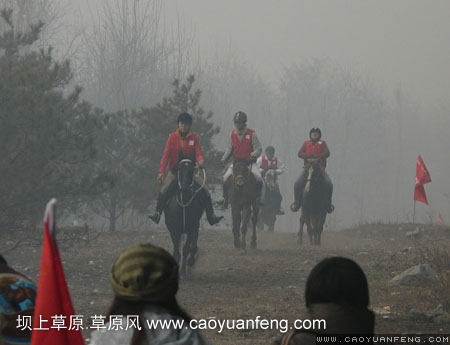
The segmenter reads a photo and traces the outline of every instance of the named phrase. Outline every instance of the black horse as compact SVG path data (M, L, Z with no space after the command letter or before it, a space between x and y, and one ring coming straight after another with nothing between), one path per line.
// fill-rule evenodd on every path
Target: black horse
M171 198L164 210L166 225L170 233L173 245L173 257L180 264L180 244L183 233L187 235L183 248L183 255L180 267L180 276L186 275L186 265L190 267L194 265L197 258L197 245L200 222L204 209L198 194L202 187L194 183L195 164L192 160L184 159L178 163L177 176L179 189L176 195Z
M247 159L236 159L233 163L233 175L230 179L228 184L232 219L232 230L234 238L234 247L246 251L246 241L247 227L251 217L253 234L252 232L251 248L256 249L256 229L259 207L257 202L258 190L258 183L255 177L251 172L251 167L252 163Z
M273 169L269 169L264 175L264 179L266 187L264 206L261 209L258 219L258 229L263 230L265 224L268 228L268 231L273 232L274 230L274 225L276 221L276 217L281 201L281 195L279 192L279 188L277 178L277 172Z
M303 193L302 209L300 219L300 226L298 234L298 243L302 245L303 237L303 227L306 223L308 235L310 239L310 243L316 245L320 245L323 228L326 219L327 211L326 201L327 199L326 186L323 175L323 168L319 160L315 159L310 159L305 162L305 173L307 177L307 181Z

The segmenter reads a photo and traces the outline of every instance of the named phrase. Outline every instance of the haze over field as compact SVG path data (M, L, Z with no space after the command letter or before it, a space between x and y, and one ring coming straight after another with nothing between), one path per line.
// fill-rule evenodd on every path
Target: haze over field
M280 184L285 200L283 206L287 209L292 200L292 186L302 163L296 156L311 127L320 127L331 151L328 169L335 186L336 212L327 220L332 229L368 221L412 221L415 160L421 154L430 172L433 182L425 187L430 205L417 204L417 219L426 222L434 220L436 213L441 211L444 221L450 220L450 186L448 154L450 143L447 132L450 127L450 24L448 17L450 2L409 0L334 1L254 0L237 1L181 0L110 0L53 2L49 0L38 2L51 5L54 15L43 19L54 23L45 37L57 55L71 60L76 82L84 87L83 96L95 105L113 111L153 105L169 93L171 80L195 73L197 80L196 86L203 91L201 105L214 113L213 121L223 129L215 138L216 148L223 150L232 126L232 115L240 109L248 113L250 127L256 130L264 147L272 143L288 168ZM120 61L123 55L136 56L126 44L122 52L115 43L131 38L128 34L137 32L133 48L139 52L139 58ZM289 212L280 219L280 228L290 232L297 227L297 216ZM1 0L6 6L11 0ZM157 165L160 157L153 157Z
M261 75L275 82L279 81L283 68L308 59L326 58L349 69L375 80L380 86L388 88L391 92L400 86L417 101L428 105L438 103L449 104L450 76L450 25L448 18L450 3L444 0L431 2L411 0L390 1L386 0L346 1L247 0L213 1L203 0L181 1L165 1L166 12L171 21L176 13L183 17L187 25L195 30L196 42L200 47L200 52L207 55L231 47Z

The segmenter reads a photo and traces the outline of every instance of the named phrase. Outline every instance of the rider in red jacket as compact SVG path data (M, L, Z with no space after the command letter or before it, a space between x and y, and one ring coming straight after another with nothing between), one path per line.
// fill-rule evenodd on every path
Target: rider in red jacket
M326 164L326 160L331 154L325 141L321 139L321 130L318 128L312 128L309 133L310 139L304 142L298 153L298 157L305 160L309 158L318 158L322 161L324 181L327 187L327 212L329 213L333 212L334 208L332 204L332 198L333 186L330 178L325 170ZM302 193L306 183L306 177L303 172L296 181L294 185L294 193L295 201L290 207L293 212L297 212L302 205Z
M262 146L254 130L247 127L247 114L242 111L238 111L233 118L235 129L231 131L226 150L221 160L222 167L225 167L229 158L245 158L256 163L257 158L262 154ZM263 206L265 195L265 188L260 171L256 164L252 164L251 171L258 183L258 205ZM226 171L223 177L223 197L216 203L224 208L228 208L228 193L227 182L232 173L232 163Z
M178 127L176 131L169 134L165 147L158 172L157 183L162 186L161 190L158 196L156 208L155 212L148 217L158 224L160 220L160 216L167 203L172 196L176 194L178 188L176 176L176 170L179 162L183 159L190 159L198 164L199 168L203 169L204 165L204 158L200 147L199 136L195 133L190 131L192 124L192 116L187 113L181 113L177 119ZM198 196L201 200L208 220L211 225L217 224L224 216L215 216L210 194L204 187L199 191ZM169 170L166 178L164 180L164 174L168 166ZM195 186L199 187L198 182Z
M265 150L265 154L261 155L257 160L256 164L260 170L261 174L265 180L265 175L267 171L273 169L278 177L280 175L285 171L285 166L283 162L279 158L275 156L275 149L272 145L268 145ZM284 215L285 213L281 206L282 200L282 196L279 187L278 183L276 183L274 190L276 197L277 201L278 209L276 213L278 215Z

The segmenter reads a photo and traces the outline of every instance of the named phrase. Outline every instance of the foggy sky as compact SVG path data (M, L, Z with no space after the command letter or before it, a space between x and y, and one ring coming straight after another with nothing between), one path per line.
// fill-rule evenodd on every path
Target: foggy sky
M420 105L429 106L436 103L450 104L450 22L448 18L450 11L450 2L446 0L431 1L415 0L328 1L320 0L232 0L222 1L200 0L166 0L165 5L168 21L173 20L178 12L195 32L195 37L201 53L208 56L228 46L237 50L246 61L265 77L276 83L284 68L293 63L315 58L326 58L373 81L390 95L399 86Z
M270 80L276 92L285 69L296 63L301 65L314 59L328 59L331 66L338 66L352 74L367 78L383 91L387 98L394 97L397 88L401 88L408 101L412 100L423 108L418 113L427 119L434 105L450 107L450 24L447 18L450 11L450 1L389 0L338 0L334 1L312 0L305 1L297 0L164 0L164 24L166 28L176 28L179 19L187 30L194 35L192 54L193 73L197 62L220 65L213 57L222 52L225 59L231 52L243 60L266 80ZM447 193L449 184L446 169L436 170L448 150L448 145L438 146L429 141L425 146L421 140L409 140L415 147L403 147L402 157L408 157L407 165L399 168L403 180L411 177L411 185L394 188L408 194L394 211L402 221L412 210L412 191L414 180L415 158L421 152L435 182L426 188L435 209L448 209L448 197L441 196L443 188ZM270 142L280 149L279 154L287 165L288 173L283 176L284 183L285 209L293 196L290 189L300 162L295 154L302 143L300 139L284 153L279 142L280 135L269 136L254 120L250 125L254 127L264 144ZM208 104L208 91L203 100L216 115L215 120L224 130L217 138L218 142L225 141L232 126L230 115L237 109L244 109L254 114L255 105L244 97L239 100L250 104L239 104L233 97L231 109L225 109L218 103ZM329 168L339 196L340 184L335 169L341 156L335 154L344 145L339 136L327 143L333 148ZM68 5L75 16L83 13L88 16L88 8L99 7L109 0L78 0ZM375 211L375 219L393 220L384 214L381 218ZM409 112L405 117L402 127L410 122ZM307 129L300 133L302 140L307 137ZM332 139L332 133L325 131L326 140ZM302 126L309 129L311 125L303 121ZM424 128L417 128L417 133L421 133ZM355 217L344 217L353 222ZM410 133L404 132L402 137L407 137ZM335 214L343 211L341 206ZM194 59L198 52L200 59Z

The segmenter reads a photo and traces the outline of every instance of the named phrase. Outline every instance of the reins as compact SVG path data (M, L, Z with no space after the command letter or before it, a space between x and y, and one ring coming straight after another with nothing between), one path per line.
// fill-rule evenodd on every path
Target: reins
M184 211L184 209L191 204L195 197L198 193L204 186L206 181L206 173L205 169L200 169L203 173L203 179L202 183L198 189L194 190L191 194L191 198L185 203L184 204L183 197L183 191L181 188L179 175L179 171L177 172L178 176L178 184L180 189L180 193L177 194L177 198L176 198L178 205L182 207ZM195 178L193 178L190 187L192 189L194 182Z

